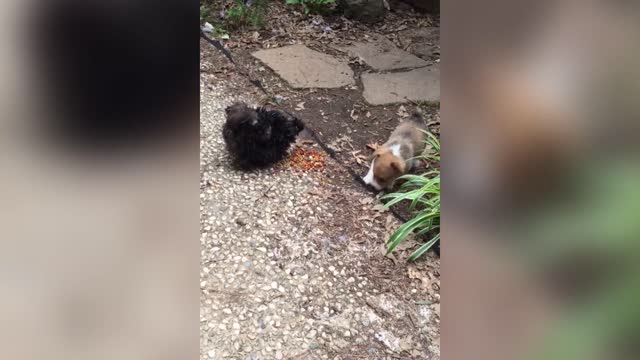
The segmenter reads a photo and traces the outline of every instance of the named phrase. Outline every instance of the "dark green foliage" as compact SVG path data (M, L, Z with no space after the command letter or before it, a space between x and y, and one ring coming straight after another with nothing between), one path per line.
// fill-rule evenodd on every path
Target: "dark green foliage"
M322 13L327 11L331 6L335 4L336 0L285 0L287 5L302 5L303 9L306 14L311 13Z
M268 0L255 0L251 2L240 0L232 1L200 1L200 23L210 22L214 27L218 33L226 34L226 30L248 28L261 28L264 24L264 17Z
M253 2L250 6L245 4L242 0L237 0L231 8L226 13L226 22L229 28L239 28L246 27L259 28L264 25L264 17L266 5L266 0L258 0Z

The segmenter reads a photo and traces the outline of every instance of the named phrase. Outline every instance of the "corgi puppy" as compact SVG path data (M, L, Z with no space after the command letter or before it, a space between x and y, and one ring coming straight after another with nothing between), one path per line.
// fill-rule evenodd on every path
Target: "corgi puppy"
M363 180L367 185L371 185L377 190L390 189L397 178L405 174L415 166L416 162L413 158L421 154L425 150L426 133L426 124L421 114L416 112L409 118L401 122L389 137L388 141L375 150L369 171Z

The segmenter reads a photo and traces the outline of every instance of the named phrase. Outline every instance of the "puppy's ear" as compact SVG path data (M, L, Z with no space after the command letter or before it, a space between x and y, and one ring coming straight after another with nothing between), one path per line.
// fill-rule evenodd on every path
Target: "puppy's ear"
M401 161L397 160L395 160L390 163L390 164L394 171L401 174L405 173L406 167L405 163Z

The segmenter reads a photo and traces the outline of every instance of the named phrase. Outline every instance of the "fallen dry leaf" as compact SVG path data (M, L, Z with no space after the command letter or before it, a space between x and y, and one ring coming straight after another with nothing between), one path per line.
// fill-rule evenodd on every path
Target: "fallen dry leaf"
M355 160L358 165L367 166L367 157L363 155L359 155L360 150L355 151L351 152L351 154Z
M398 264L398 260L397 259L393 254L394 253L388 253L390 254L386 254L385 257L391 259L393 261L394 265L396 265ZM386 252L386 248L383 244L383 246L385 249L385 254Z
M368 221L372 222L376 220L380 215L378 214L376 215L370 216L366 216L360 217L359 216L358 221Z
M368 148L374 151L376 151L380 146L380 144L376 143L371 143L366 145L367 147Z
M383 213L389 210L382 204L378 204L373 207L373 210L379 212L379 213Z
M412 239L407 239L399 244L396 248L398 251L402 251L416 247L419 244L414 240L416 239L410 238Z
M371 204L374 200L372 197L364 197L359 200L362 205L367 205Z
M298 111L306 109L305 108L304 106L305 102L302 102L296 105L296 109L294 110Z
M390 229L391 227L395 228L397 225L397 221L392 215L388 215L386 219L385 226L385 228Z
M407 272L409 278L412 279L418 279L421 281L423 289L429 289L427 288L431 287L432 282L427 275L427 274L422 272L418 270L415 266L412 265L408 267Z
M405 118L409 117L409 114L406 109L403 105L401 105L396 113L399 116L403 118Z
M401 338L400 341L400 350L403 351L411 351L414 347L414 342L412 337L410 336L406 336L408 337Z
M299 139L296 141L296 145L313 145L315 142L313 140L309 139Z

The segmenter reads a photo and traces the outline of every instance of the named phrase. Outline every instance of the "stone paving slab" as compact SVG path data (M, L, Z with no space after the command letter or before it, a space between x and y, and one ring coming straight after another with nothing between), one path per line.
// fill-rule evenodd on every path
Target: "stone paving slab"
M378 74L370 73L365 73L361 76L364 88L363 96L367 102L373 105L382 105L396 103L404 103L409 100L414 101L424 101L436 103L440 102L440 72L438 67L428 67L413 70L406 72Z
M393 43L379 35L373 42L365 42L355 43L350 46L342 47L337 48L347 52L353 56L360 57L370 66L374 69L380 71L417 68L429 65L426 61L396 47Z
M349 85L354 84L354 75L352 70L347 63L342 62L329 55L324 54L313 50L303 45L293 45L279 48L261 50L251 54L274 71L294 88L337 88Z
M439 53L434 55L434 51L439 51L439 44L440 32L438 27L421 27L417 28L409 28L398 33L399 38L405 43L409 43L409 48L406 50L419 57L425 60L433 60L434 57L439 58Z

